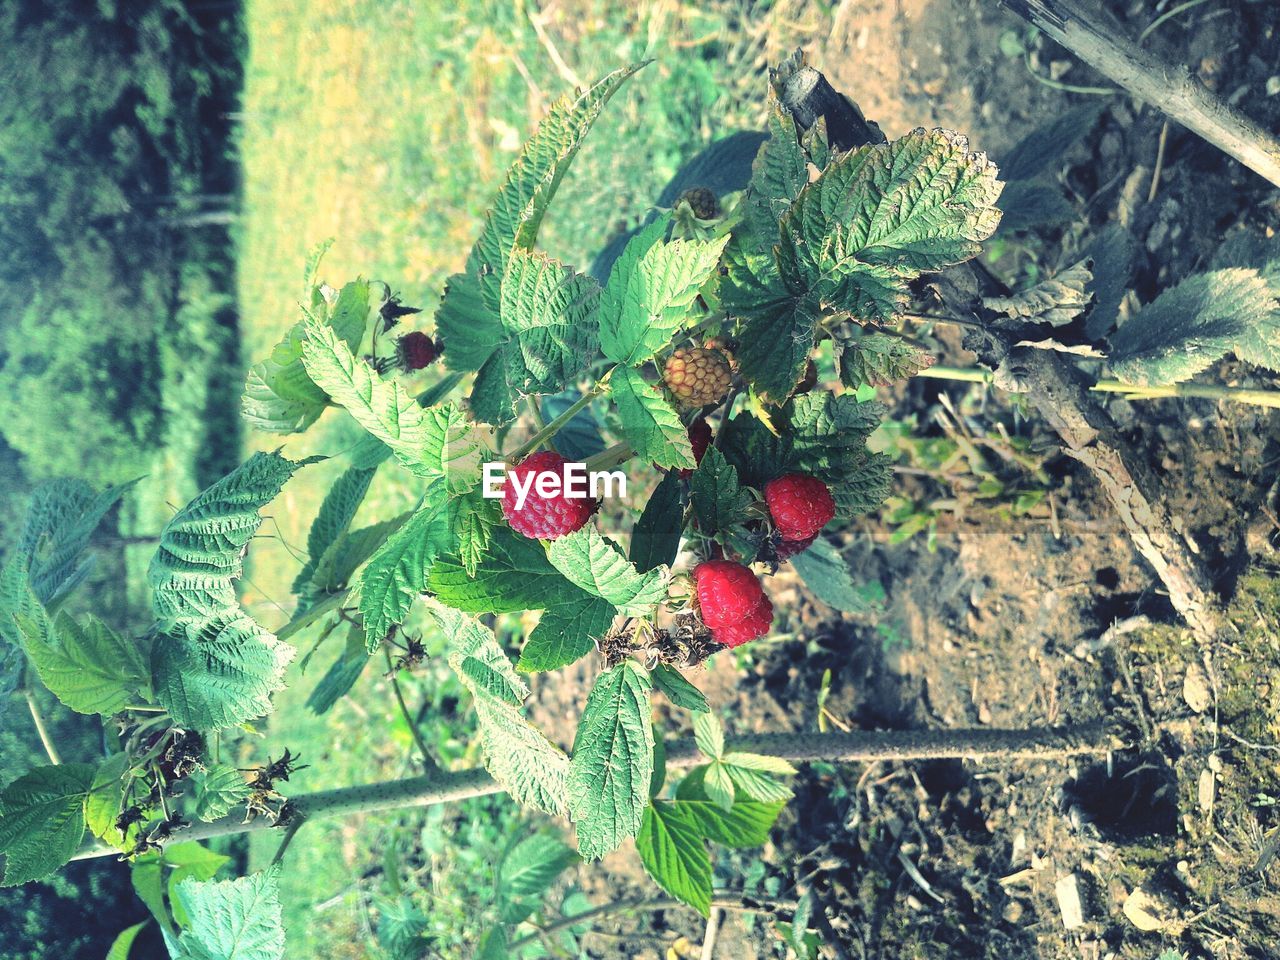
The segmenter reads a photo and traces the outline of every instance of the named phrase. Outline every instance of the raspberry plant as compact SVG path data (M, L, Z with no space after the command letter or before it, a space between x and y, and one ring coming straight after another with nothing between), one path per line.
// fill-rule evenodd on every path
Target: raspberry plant
M177 957L275 958L284 952L274 870L221 883L189 840L267 824L294 833L309 817L503 789L523 805L574 824L577 854L557 842L523 842L511 855L532 861L540 883L505 891L504 921L519 924L552 877L575 859L597 860L632 838L647 872L673 897L706 915L713 897L710 845L759 846L790 795L791 760L848 754L844 740L726 739L688 667L768 634L776 617L768 583L788 558L813 549L809 570L849 578L820 534L880 505L889 490L889 461L866 448L882 409L851 389L907 376L928 360L883 327L907 306L916 279L973 257L998 224L996 168L955 132L917 130L888 143L867 123L861 143L829 138L824 119L801 128L780 102L780 90L806 68L797 57L773 73L768 130L746 191L723 197L695 190L639 228L597 280L538 250L538 230L571 161L605 105L643 64L621 69L552 109L509 172L462 271L449 280L435 317L435 335L391 332L412 313L382 284L358 279L337 289L318 283L319 253L309 265L300 319L248 376L242 412L257 429L288 436L306 431L333 407L364 430L311 526L293 621L272 633L240 607L235 587L264 506L314 460L260 452L181 509L165 527L149 570L154 623L134 633L62 612L91 530L122 492L56 484L34 503L27 531L4 571L0 631L26 654L25 669L74 711L101 715L116 735L102 764L55 764L20 775L0 795L0 841L7 885L42 878L79 852L86 831L133 862L137 884ZM220 751L221 737L268 714L303 631L346 632L346 645L311 697L322 712L350 689L374 653L394 643L400 668L413 668L424 648L403 626L417 603L448 640L448 663L471 696L486 772L432 770L419 779L288 799L287 781L300 759L289 754L238 770ZM523 504L482 495L482 463L502 460L517 479L556 474L586 436L588 468L631 464L644 492L638 517L621 504L565 500L532 486ZM603 657L567 753L524 715L529 674L556 671L598 649ZM422 495L412 512L353 530L355 515L380 469L415 477ZM696 742L666 747L650 716L655 689L691 716ZM493 615L539 613L513 660L493 629ZM843 385L817 387L810 354L824 338L834 341ZM487 931L483 956L506 956L508 929ZM426 368L434 384L415 396L404 378Z

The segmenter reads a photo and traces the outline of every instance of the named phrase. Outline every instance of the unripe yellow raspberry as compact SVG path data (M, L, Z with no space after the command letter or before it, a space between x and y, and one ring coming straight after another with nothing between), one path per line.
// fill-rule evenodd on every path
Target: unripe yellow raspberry
M698 348L682 348L675 351L665 364L664 377L666 385L682 408L689 409L720 402L729 393L731 382L731 369L728 359L718 350Z

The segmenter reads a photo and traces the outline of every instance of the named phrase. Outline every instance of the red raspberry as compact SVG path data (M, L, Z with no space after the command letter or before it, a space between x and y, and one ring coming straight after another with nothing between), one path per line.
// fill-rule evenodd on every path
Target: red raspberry
M522 507L518 509L516 485L509 477L504 490L502 507L504 515L513 529L530 539L555 539L580 529L587 523L598 506L598 501L587 498L569 498L563 494L565 458L553 451L542 451L529 456L509 473L517 476L522 489L529 474L534 476ZM562 493L550 498L541 497L537 491L537 477L541 474L550 474L560 477Z
M829 490L823 482L811 476L793 473L785 475L769 482L764 489L764 496L777 531L783 540L802 541L814 537L835 515L835 504Z
M688 434L696 464L700 464L712 440L712 432L710 426L705 419L698 419L691 424L688 430ZM683 467L680 471L680 476L687 479L692 476L693 470Z
M693 573L699 609L703 623L710 629L714 640L727 646L735 647L766 634L772 622L772 604L764 593L756 576L745 566L726 560L711 560L699 564Z
M811 536L802 540L779 539L775 549L775 556L778 561L784 561L795 555L803 552L809 548L817 538L816 532Z
M427 367L439 356L441 351L437 344L425 333L418 331L412 331L400 337L396 343L397 356L400 366L407 371L416 371Z

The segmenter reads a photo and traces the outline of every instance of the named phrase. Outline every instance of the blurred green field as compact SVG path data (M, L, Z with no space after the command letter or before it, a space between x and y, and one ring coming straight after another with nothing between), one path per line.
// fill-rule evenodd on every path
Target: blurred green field
M555 99L623 63L654 58L607 107L554 203L540 241L552 254L582 266L620 224L634 222L686 157L715 136L758 122L766 63L797 38L822 27L827 12L811 5L730 0L705 5L574 0L540 11L531 1L254 0L247 5L248 54L240 145L244 174L244 213L238 229L238 275L244 359L261 358L296 319L306 253L325 238L336 238L319 274L334 286L360 275L385 281L425 312L407 322L426 330L447 274L460 268L480 226L483 210L528 133ZM504 825L516 812L506 800L475 801L459 810L309 825L293 843L283 884L291 957L364 956L374 897L389 897L410 914L426 910L442 946L479 934L493 862L508 838ZM311 714L303 703L341 641L329 641L303 675L297 665L266 729L266 747L276 754L286 745L314 764L288 784L298 792L403 774L411 770L412 742L379 669L369 669L354 692L322 718ZM253 549L245 590L246 607L270 627L285 621L297 553L326 487L343 467L340 461L309 467L286 487ZM286 455L339 454L355 435L330 413L317 429L285 446ZM381 477L356 524L403 509L415 491ZM443 757L476 759L465 718L425 731ZM414 706L426 695L447 716L454 689L429 669ZM276 837L256 838L252 865L264 865L275 851ZM274 449L280 437L249 436L250 448ZM422 851L410 865L399 863L400 848ZM459 829L468 833L464 843L447 841Z

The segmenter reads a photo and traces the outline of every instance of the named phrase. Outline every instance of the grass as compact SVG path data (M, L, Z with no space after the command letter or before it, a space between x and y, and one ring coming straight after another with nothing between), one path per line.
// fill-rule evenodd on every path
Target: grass
M244 216L238 228L238 268L243 354L248 361L263 356L296 318L304 259L316 242L335 237L320 274L335 286L358 275L385 280L410 303L428 308L416 324L425 329L446 277L462 265L490 197L540 115L580 77L585 83L627 62L654 58L607 107L560 192L539 240L552 254L583 266L621 222L634 222L684 159L717 134L752 124L763 90L764 36L785 44L794 7L787 2L756 11L748 0L702 5L568 0L544 17L530 1L469 0L426 5L408 0L251 0L247 6L248 57L240 145L244 168ZM311 824L293 841L282 885L292 957L362 956L375 922L368 911L371 893L399 896L406 875L423 895L443 945L485 907L495 837L479 843L479 854L446 841L458 824L411 814L392 821ZM379 670L370 669L351 695L322 718L302 706L333 651L321 650L304 678L296 666L255 752L291 747L312 764L288 785L297 792L408 773L413 746ZM267 626L285 621L298 550L325 489L342 467L339 461L310 467L286 487L252 552L244 603ZM285 454L340 453L353 434L330 413L308 436L287 441ZM412 486L381 477L361 520L389 516L412 501ZM446 756L475 758L463 720L451 721L445 708L435 736ZM399 847L423 850L424 863L390 865L381 854ZM501 800L480 814L500 833L515 811ZM275 837L258 837L252 850L253 865L262 867L274 853ZM417 695L447 700L449 687L434 686L433 672ZM281 437L249 436L253 449L275 448ZM385 868L381 881L360 880Z

